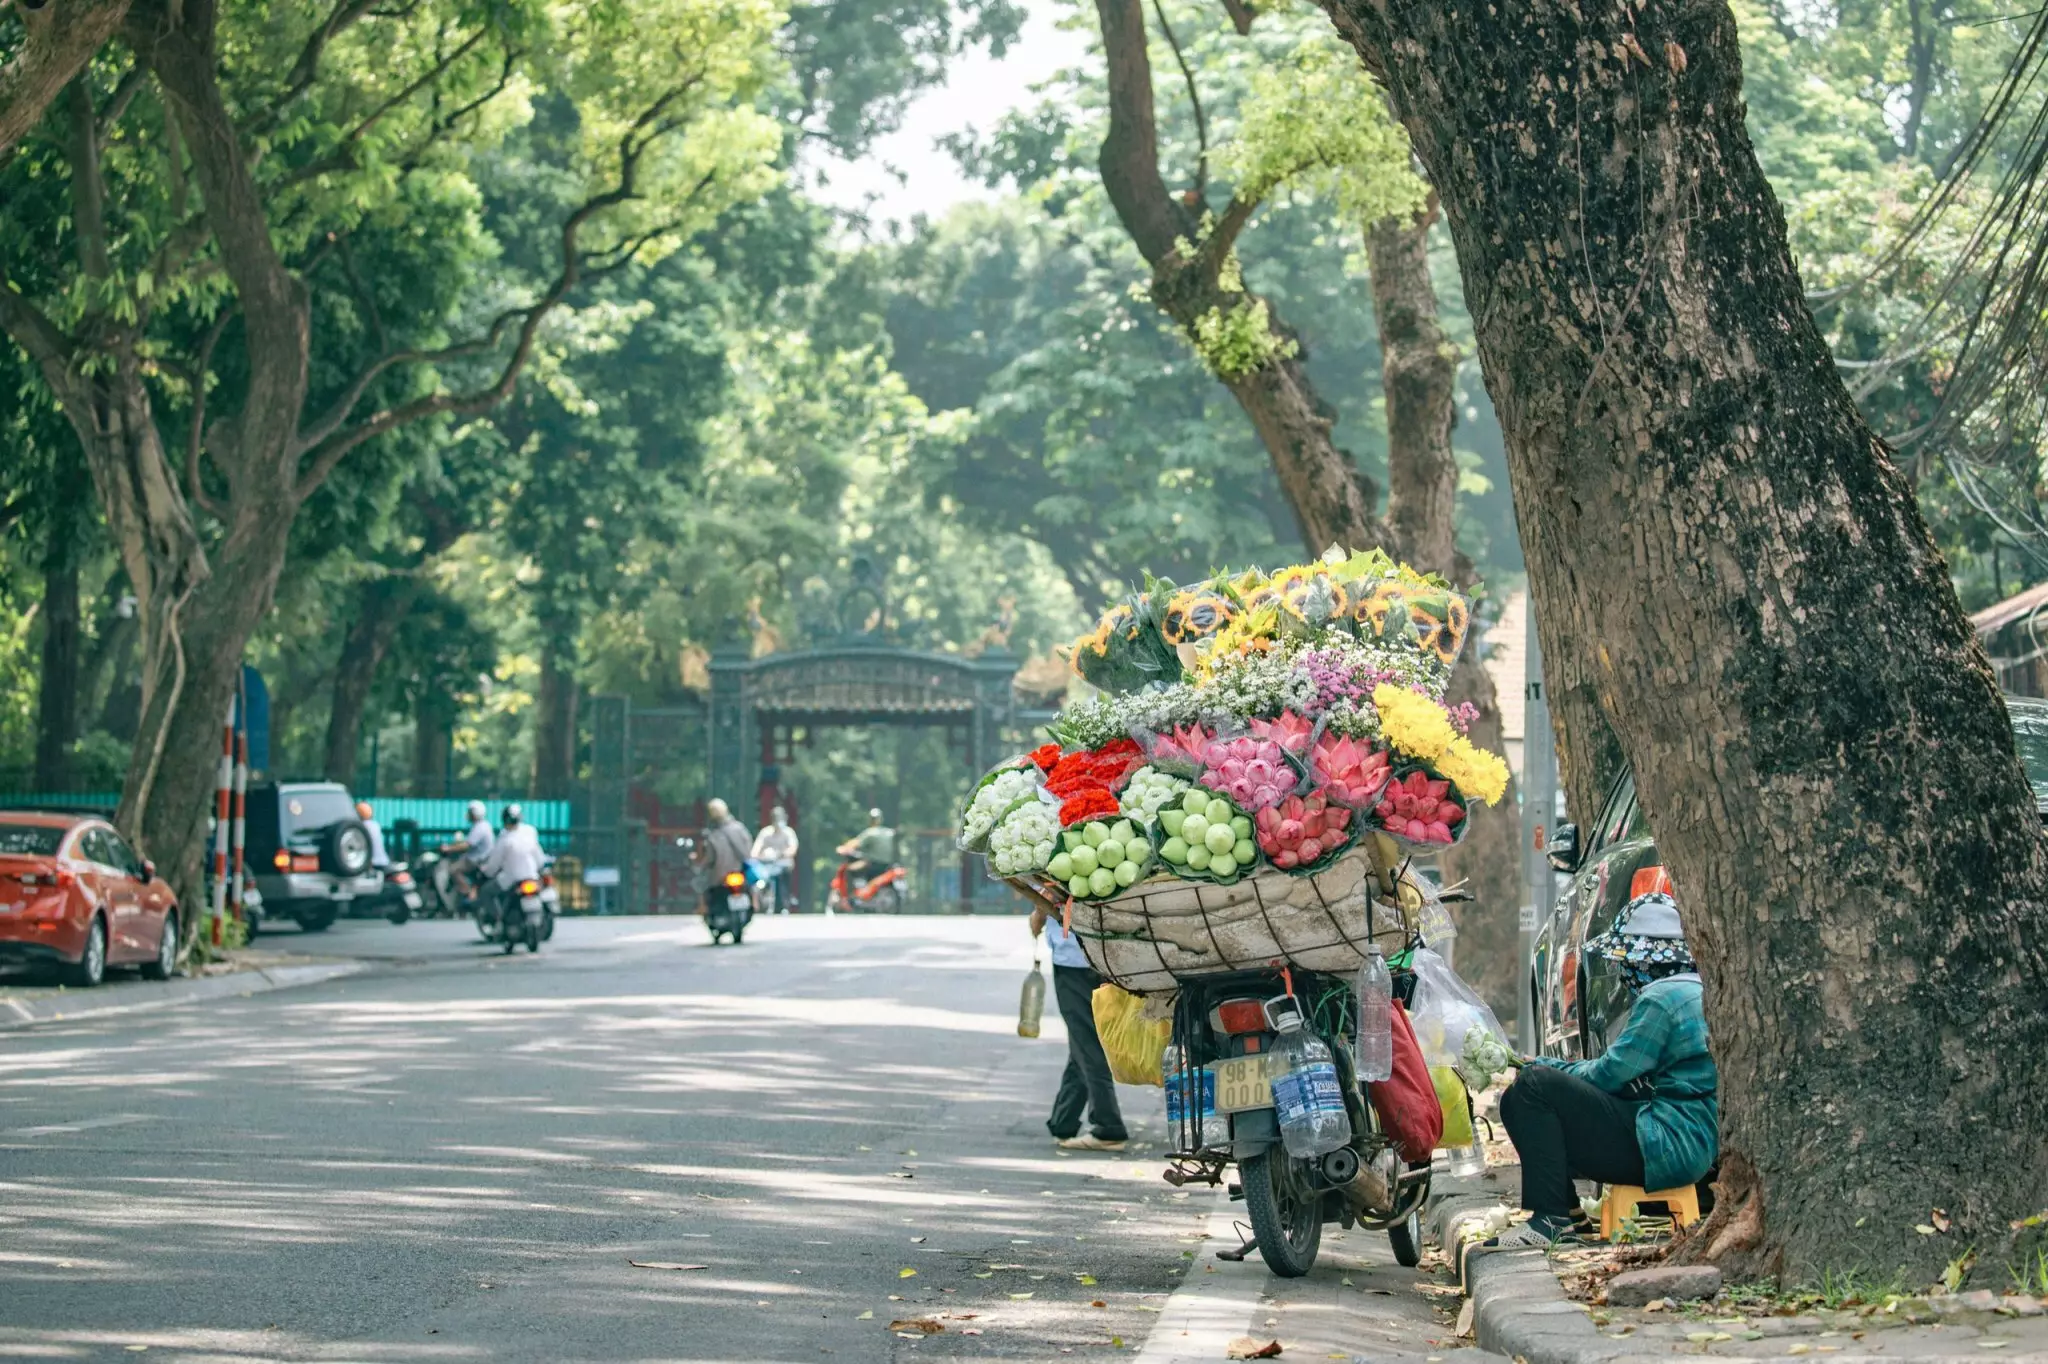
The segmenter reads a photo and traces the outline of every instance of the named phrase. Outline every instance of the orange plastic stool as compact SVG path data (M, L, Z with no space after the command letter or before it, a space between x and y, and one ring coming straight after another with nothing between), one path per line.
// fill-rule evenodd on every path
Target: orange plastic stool
M1635 1214L1639 1204L1646 1202L1663 1202L1670 1208L1674 1227L1681 1228L1699 1220L1700 1214L1696 1187L1690 1185L1658 1191L1646 1191L1639 1186L1609 1185L1601 1201L1601 1236L1608 1241L1616 1240L1625 1221Z

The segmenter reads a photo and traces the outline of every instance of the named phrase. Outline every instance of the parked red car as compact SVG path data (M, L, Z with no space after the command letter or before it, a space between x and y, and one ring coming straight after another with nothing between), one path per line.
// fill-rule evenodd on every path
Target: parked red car
M175 969L179 929L175 895L105 818L87 814L0 810L0 961L57 969L75 986L97 986L109 965L139 964L148 979L166 979Z

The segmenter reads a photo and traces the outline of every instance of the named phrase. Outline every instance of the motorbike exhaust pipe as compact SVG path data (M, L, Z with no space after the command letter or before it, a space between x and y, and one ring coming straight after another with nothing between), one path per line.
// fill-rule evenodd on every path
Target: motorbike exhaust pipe
M1398 1161L1391 1149L1382 1150L1369 1159L1362 1159L1355 1150L1345 1146L1322 1157L1321 1172L1357 1212L1382 1213L1392 1210L1399 1177Z

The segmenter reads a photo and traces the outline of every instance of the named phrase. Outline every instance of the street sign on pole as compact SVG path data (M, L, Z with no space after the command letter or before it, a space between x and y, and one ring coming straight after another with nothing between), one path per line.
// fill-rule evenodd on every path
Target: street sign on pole
M1521 907L1518 1032L1521 1048L1532 1055L1539 1047L1538 1026L1531 990L1534 942L1540 916L1547 912L1555 895L1555 874L1547 858L1547 834L1556 815L1557 785L1556 754L1532 596L1525 594L1526 659L1522 778L1522 846L1524 862L1524 901Z

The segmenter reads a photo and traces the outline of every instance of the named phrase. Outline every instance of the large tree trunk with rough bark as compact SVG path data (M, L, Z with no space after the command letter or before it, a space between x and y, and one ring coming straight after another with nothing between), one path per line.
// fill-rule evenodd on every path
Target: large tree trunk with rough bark
M1582 695L1566 711L1568 744L1594 706L1605 710L1630 764L1701 961L1721 1081L1724 1197L1695 1249L1745 1273L1855 1267L1927 1281L1966 1245L1995 1264L2013 1247L2008 1222L2048 1207L2048 853L1997 690L1905 480L1856 412L1805 305L1779 210L1745 134L1735 22L1723 0L1631 6L1575 0L1322 0L1343 33L1382 78L1441 199L1455 243L1489 389L1506 433L1512 487L1547 657L1574 660ZM1915 1234L1941 1207L1952 1234Z
M570 793L575 774L577 741L578 686L571 667L574 658L566 647L552 643L543 649L536 707L535 755L532 794L537 798L564 798Z
M356 608L344 638L330 694L331 701L323 767L327 779L350 784L354 780L363 719L376 675L402 622L422 589L417 577L381 575L361 582L357 594Z
M33 8L17 4L11 21L24 27L24 39L12 58L0 67L0 159L4 159L20 138L35 126L54 99L119 28L127 12L129 0L56 0Z
M40 615L43 633L39 682L34 784L40 792L70 791L72 749L80 731L81 619L79 576L83 542L87 533L89 484L81 461L74 457L64 460L53 485L41 562L44 592Z
M1416 216L1385 218L1366 229L1368 267L1380 341L1388 441L1388 530L1398 553L1412 565L1470 587L1473 568L1456 549L1455 502L1458 470L1452 440L1459 355L1442 328L1428 256L1428 237L1437 212L1433 203ZM1456 964L1461 974L1505 1017L1515 1011L1519 978L1519 911L1523 892L1514 785L1496 810L1476 820L1464 844L1444 852L1439 861L1447 882L1465 881L1475 898L1457 907ZM1494 686L1473 640L1454 673L1449 701L1470 704L1476 713L1470 738L1488 751L1501 751L1501 722Z
M1142 0L1096 0L1108 69L1109 121L1098 163L1107 193L1131 239L1153 270L1151 300L1180 326L1248 416L1265 447L1311 554L1336 544L1356 548L1379 544L1384 534L1375 511L1376 492L1350 456L1332 441L1335 414L1316 392L1300 360L1296 336L1263 300L1243 286L1227 263L1236 237L1257 206L1235 200L1207 231L1199 216L1169 192L1160 170L1153 84ZM1198 336L1203 325L1235 315L1263 339L1257 363L1217 363Z

